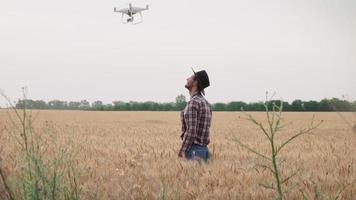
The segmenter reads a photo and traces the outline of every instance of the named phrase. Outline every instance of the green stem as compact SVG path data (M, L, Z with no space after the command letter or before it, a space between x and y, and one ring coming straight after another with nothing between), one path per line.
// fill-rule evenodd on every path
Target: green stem
M274 142L272 137L271 143L272 151L272 163L274 171L274 175L276 182L277 187L278 197L277 199L279 200L283 200L283 195L281 185L280 175L278 169L277 163L276 160L277 160L276 157L277 156L276 151L274 146Z

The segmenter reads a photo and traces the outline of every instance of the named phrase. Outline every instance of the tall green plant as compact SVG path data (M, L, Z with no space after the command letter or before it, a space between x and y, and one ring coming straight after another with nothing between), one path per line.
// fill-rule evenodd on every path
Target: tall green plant
M264 104L267 122L267 126L256 120L252 115L245 112L244 113L247 118L246 119L256 125L261 131L261 132L269 144L270 150L270 154L264 154L255 149L252 148L246 144L242 143L238 138L233 139L241 146L261 158L269 164L260 165L269 170L274 178L271 184L260 183L259 185L265 188L273 190L276 192L276 199L283 200L287 191L284 186L293 176L297 175L298 171L294 172L289 175L285 177L282 176L282 171L279 164L283 162L282 161L279 156L281 152L286 146L299 137L310 132L318 127L322 122L322 121L314 125L314 115L313 117L309 126L309 127L302 129L286 140L280 143L276 143L276 138L279 132L287 125L283 123L282 113L283 109L283 102L279 106L275 102L277 101L272 101L266 97L266 100ZM272 110L268 109L272 107Z
M54 156L47 153L49 146L55 147L56 143L55 138L51 140L48 136L54 135L49 128L45 131L47 135L40 134L36 132L33 126L37 116L32 114L32 111L27 110L26 103L27 98L26 95L26 88L22 88L23 98L24 105L21 110L17 109L3 92L0 93L7 101L15 116L14 118L9 111L8 114L12 127L12 134L17 142L19 148L19 152L22 156L22 160L19 161L24 165L19 173L18 171L19 176L17 180L16 188L8 188L12 200L13 199L34 200L49 199L74 200L79 199L79 193L80 189L79 184L79 171L74 166L69 147L58 149L53 149L56 155Z

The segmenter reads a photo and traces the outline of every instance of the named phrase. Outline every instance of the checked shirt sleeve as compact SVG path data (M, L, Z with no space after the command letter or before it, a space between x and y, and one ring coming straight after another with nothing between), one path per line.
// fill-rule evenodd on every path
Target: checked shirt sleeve
M186 128L186 130L183 137L183 142L181 147L180 152L185 154L186 153L188 152L196 136L197 131L197 127L198 107L198 103L195 101L193 100L189 102L186 113L184 116Z
M186 126L184 118L184 111L185 110L181 111L180 115L182 127L181 128L181 136L180 136L183 141L184 134L186 130Z

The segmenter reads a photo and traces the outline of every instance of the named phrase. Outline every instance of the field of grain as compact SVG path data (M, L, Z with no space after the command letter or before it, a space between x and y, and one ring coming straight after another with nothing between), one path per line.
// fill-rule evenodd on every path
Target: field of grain
M209 147L213 157L208 164L201 165L197 162L186 161L177 157L178 150L180 146L180 121L178 112L96 112L74 111L40 111L34 126L37 132L51 135L59 146L71 146L70 150L75 152L76 167L81 171L80 181L81 193L81 199L158 199L162 188L166 188L168 199L273 199L274 193L259 186L258 182L270 182L274 179L271 174L256 165L260 160L253 154L240 147L232 140L236 137L246 144L264 153L268 153L268 144L257 127L243 118L243 112L214 112L211 133L211 143ZM343 187L356 179L356 136L335 113L284 113L285 123L292 122L278 136L280 141L295 133L300 129L308 126L313 114L315 114L315 121L323 120L322 125L310 135L305 135L299 138L285 148L281 155L285 162L282 169L284 175L300 170L298 174L286 186L290 189L286 199L301 199L301 190L312 200L317 196L323 199L333 199ZM6 113L3 109L0 113L0 138L1 164L10 181L20 167L16 162L16 143L11 135L11 129ZM346 186L340 199L356 199L356 184ZM257 112L251 114L257 119L265 122L265 113ZM345 116L352 116L346 112Z

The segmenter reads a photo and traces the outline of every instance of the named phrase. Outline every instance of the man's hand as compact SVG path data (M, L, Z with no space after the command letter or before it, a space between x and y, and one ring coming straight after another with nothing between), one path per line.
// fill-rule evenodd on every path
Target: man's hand
M179 151L178 156L180 158L185 158L185 156L183 152Z

